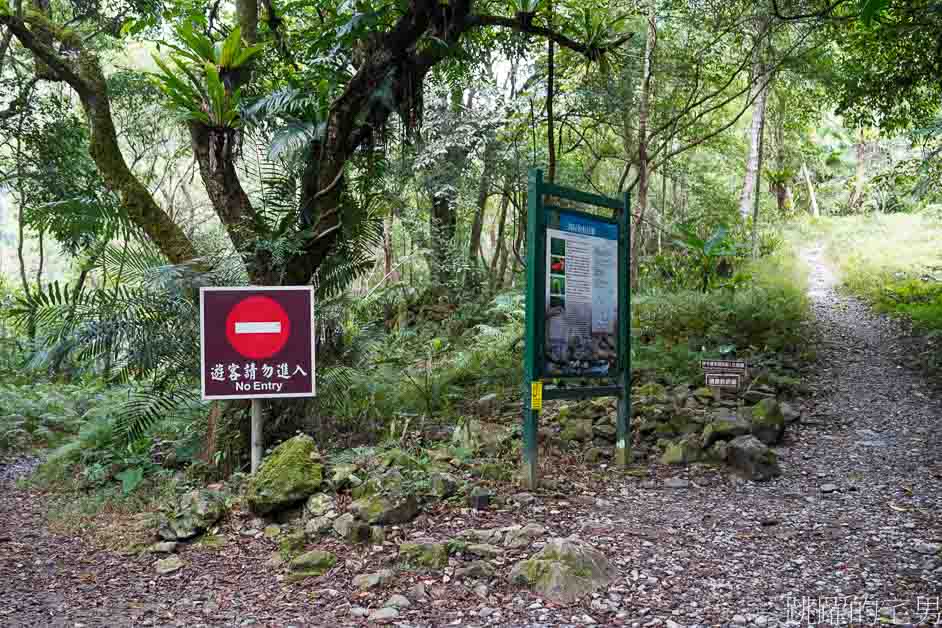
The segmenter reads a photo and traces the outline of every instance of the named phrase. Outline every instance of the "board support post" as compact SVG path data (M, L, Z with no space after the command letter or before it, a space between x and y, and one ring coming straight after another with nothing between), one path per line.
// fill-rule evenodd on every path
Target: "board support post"
M532 392L535 383L541 386L538 360L541 353L540 338L540 323L543 319L541 310L543 285L542 266L539 261L543 259L541 252L543 240L541 230L543 208L542 189L542 170L531 170L529 174L527 212L527 264L525 336L525 353L523 394L523 421L524 455L522 479L527 490L534 490L539 486L538 469L538 429L540 409L541 405L534 408Z
M261 464L264 448L262 403L260 399L251 399L251 470L252 474L256 473Z
M630 429L631 421L631 368L630 343L631 307L629 264L631 223L630 216L630 195L625 191L622 210L618 213L619 231L618 290L618 304L619 312L618 319L617 342L619 373L618 385L620 390L617 402L615 463L623 468L629 466L631 459L632 434Z

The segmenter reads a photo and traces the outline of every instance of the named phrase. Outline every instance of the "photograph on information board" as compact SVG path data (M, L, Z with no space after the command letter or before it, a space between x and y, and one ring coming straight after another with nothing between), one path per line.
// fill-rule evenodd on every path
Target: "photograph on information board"
M545 362L546 375L554 376L606 376L613 372L616 364L618 227L610 222L582 215L559 212L558 222L547 229L546 333Z

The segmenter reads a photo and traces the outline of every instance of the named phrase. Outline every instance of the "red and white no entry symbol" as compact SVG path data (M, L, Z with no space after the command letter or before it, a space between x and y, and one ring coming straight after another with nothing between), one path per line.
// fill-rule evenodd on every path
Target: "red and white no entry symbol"
M274 300L265 296L250 296L237 303L228 314L226 321L226 336L231 346L244 357L252 359L264 359L273 356L283 348L290 335L290 321L284 308Z

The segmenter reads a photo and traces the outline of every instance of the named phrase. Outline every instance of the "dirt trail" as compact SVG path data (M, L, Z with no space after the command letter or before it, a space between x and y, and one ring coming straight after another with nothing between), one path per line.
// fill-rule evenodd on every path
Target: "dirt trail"
M857 300L839 295L819 249L805 254L813 271L809 293L814 310L813 332L821 341L801 424L791 428L779 454L784 476L767 484L746 483L703 468L681 472L661 467L659 480L630 478L589 486L563 500L543 496L527 509L483 515L454 515L442 525L456 528L542 521L553 535L577 534L605 549L619 568L619 577L609 589L573 608L556 608L497 579L485 588L437 574L426 575L431 600L416 601L397 618L401 626L559 626L563 625L692 626L874 625L891 622L929 625L940 622L942 524L939 520L942 492L939 427L942 405L923 375L900 365L899 327L876 316ZM0 490L0 626L271 625L362 625L349 612L351 604L376 607L391 593L406 593L416 577L403 574L389 589L372 596L351 591L351 574L380 566L368 550L351 557L329 582L289 587L261 565L274 547L267 541L234 536L220 552L186 548L181 554L187 566L171 576L155 575L152 556L128 557L93 549L79 539L53 535L40 525L42 505L7 482ZM11 475L0 466L0 484Z

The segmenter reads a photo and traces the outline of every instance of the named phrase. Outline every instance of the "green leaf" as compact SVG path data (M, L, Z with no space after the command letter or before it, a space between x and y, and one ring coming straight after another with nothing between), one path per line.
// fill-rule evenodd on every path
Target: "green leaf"
M865 24L870 25L873 19L887 8L888 4L888 0L859 0L861 12L861 17Z
M141 467L132 467L114 476L122 482L122 490L124 495L128 495L134 491L142 482L144 478L144 469Z
M241 32L240 27L236 26L223 43L218 61L219 66L225 68L232 68L240 50L241 46Z

